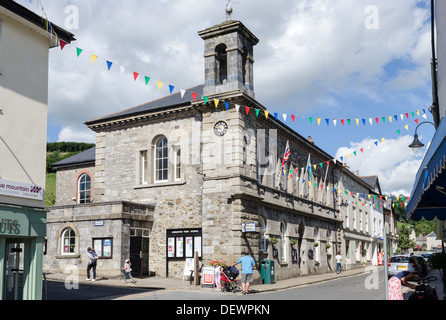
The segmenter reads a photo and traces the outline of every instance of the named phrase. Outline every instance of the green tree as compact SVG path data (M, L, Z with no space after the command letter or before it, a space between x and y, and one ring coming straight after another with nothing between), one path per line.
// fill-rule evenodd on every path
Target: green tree
M413 248L417 245L413 239L410 239L410 231L408 225L404 223L402 223L399 228L398 239L398 247L403 251L412 248Z

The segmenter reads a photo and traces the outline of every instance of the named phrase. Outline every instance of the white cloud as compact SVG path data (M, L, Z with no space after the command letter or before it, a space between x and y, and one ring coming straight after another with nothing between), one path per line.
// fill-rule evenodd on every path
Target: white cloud
M422 160L422 154L415 155L408 146L413 141L413 136L401 136L395 139L388 139L383 142L379 139L374 139L368 138L358 142L350 142L350 146L339 148L336 154L337 160L342 156L352 172L358 171L360 176L365 176L378 175L382 192L386 194L391 194L398 195L401 193L406 195L410 194L416 175ZM357 151L356 157L352 152ZM364 147L364 152L359 151Z
M77 129L70 127L66 127L62 128L58 136L58 141L61 142L79 142L96 143L96 139L95 134L94 132L89 130L90 129Z

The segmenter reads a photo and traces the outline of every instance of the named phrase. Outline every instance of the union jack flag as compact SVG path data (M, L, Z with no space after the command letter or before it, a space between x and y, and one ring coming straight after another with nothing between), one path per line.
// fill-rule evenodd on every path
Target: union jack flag
M286 163L290 156L290 152L289 141L287 141L287 142L283 158L282 162L281 167L280 173L283 173L283 169Z

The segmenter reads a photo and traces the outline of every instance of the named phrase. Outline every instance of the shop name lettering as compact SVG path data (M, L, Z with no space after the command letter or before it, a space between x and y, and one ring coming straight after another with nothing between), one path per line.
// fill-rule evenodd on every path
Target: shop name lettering
M20 186L11 185L7 184L0 184L0 189L4 189L18 191L33 193L38 193L40 192L42 188L37 186L32 186L31 188Z
M0 234L13 234L15 235L20 234L20 225L18 222L18 220L6 219L1 219L0 222Z
M211 307L190 307L185 304L181 307L177 307L176 315L196 315L203 316L204 318L208 317L211 312L215 313L219 313L222 315L270 315L270 310L269 305L221 305L219 310L217 309L211 309Z

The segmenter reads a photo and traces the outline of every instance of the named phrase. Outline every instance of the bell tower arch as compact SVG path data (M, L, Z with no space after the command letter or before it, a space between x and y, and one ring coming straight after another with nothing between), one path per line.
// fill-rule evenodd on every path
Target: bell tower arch
M253 53L253 47L260 41L239 21L228 20L220 24L204 30L198 33L204 41L205 78L204 95L208 96L225 92L236 91L240 91L245 93L255 99L254 88L254 77L253 66L254 62Z

